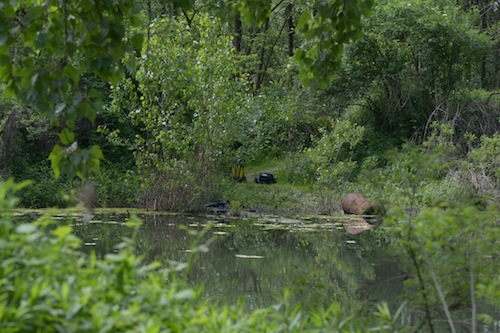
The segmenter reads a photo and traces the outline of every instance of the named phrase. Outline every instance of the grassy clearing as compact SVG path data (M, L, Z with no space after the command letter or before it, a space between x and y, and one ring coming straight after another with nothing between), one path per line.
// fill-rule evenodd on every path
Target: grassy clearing
M331 191L321 191L311 185L302 185L292 184L285 180L286 164L286 160L273 159L259 164L246 167L245 171L247 182L237 183L225 194L231 201L232 210L250 210L268 214L292 215L299 214L313 214L324 215L333 214L340 211L342 198L337 194ZM274 184L256 184L253 179L261 172L273 173L278 182Z
M247 181L254 181L255 176L262 172L271 173L276 176L285 171L283 171L286 167L286 161L278 159L270 159L272 160L263 161L257 164L246 166L245 170Z

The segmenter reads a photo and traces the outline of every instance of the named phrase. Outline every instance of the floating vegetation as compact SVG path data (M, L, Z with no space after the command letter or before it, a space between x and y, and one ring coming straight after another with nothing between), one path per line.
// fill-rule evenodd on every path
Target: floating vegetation
M211 215L187 216L184 217L188 227L198 229L210 224L216 228L232 228L248 224L270 231L275 230L284 230L294 232L299 232L332 231L337 232L343 229L347 233L353 235L378 227L379 224L370 223L370 216L365 216L350 214L302 216L285 217L281 216L261 214L249 217L235 216L229 215L217 218L215 218ZM57 215L50 217L56 221L67 219L69 216L74 218L73 226L82 226L88 224L101 224L124 225L130 215L135 213L147 224L151 216L156 222L156 217L163 215L168 216L179 216L175 214L158 212L148 212L129 210L111 211L95 209L92 220L86 222L82 221L82 217L81 212L61 209L57 211ZM47 210L19 210L14 213L18 216L23 215L28 217L34 214L41 215L48 212ZM165 225L173 227L178 225L169 221L164 221ZM213 234L220 235L225 234L224 230Z
M237 254L234 256L238 258L249 259L264 259L264 256L256 255L247 255Z
M214 222L213 227L220 228L231 228L235 226L236 225L232 225L227 223L215 223Z

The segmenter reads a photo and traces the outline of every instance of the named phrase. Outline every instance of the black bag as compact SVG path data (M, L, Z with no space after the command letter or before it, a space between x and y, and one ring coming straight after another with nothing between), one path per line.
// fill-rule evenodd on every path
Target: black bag
M269 184L276 183L276 179L272 174L268 173L259 173L259 175L255 177L255 183L265 184Z

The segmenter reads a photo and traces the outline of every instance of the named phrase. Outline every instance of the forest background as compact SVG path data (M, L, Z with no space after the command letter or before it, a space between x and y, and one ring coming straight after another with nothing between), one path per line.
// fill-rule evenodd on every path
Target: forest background
M165 3L138 3L137 14L124 32L129 44L119 69L123 79L110 72L106 81L98 71L84 72L77 80L78 53L62 55L64 64L51 64L52 75L62 74L79 85L62 100L56 97L62 92L54 88L49 99L32 106L42 92L32 90L20 100L10 97L17 88L11 83L1 89L1 178L32 179L37 185L20 192L22 207L68 206L64 193L80 184L78 180L90 176L98 191L96 207L143 207L173 211L200 211L208 200L232 199L237 206L259 208L265 206L324 213L338 210L342 195L356 190L383 202L409 206L405 193L414 192L412 206L428 205L438 200L459 200L464 193L498 201L498 185L499 64L500 50L498 26L500 12L497 2L405 1L378 2L369 17L364 19L364 35L360 30L363 9L368 14L371 2L355 3L344 11L328 29L320 23L328 17L328 8L320 8L314 23L308 11L309 3L282 2L261 4L259 9L245 16L245 3L206 3L174 8ZM241 158L248 170L275 171L281 183L292 184L286 198L261 198L256 202L231 180L232 170ZM426 161L434 160L439 169L425 167L432 177L410 180L418 167L417 154ZM19 73L31 71L37 61L12 54ZM87 68L114 66L111 58L96 59ZM33 73L19 85L40 82L44 73ZM63 177L55 177L47 158L49 154L57 176L63 168ZM47 49L58 48L63 39L45 45ZM116 33L111 26L100 35ZM91 174L103 161L100 174ZM20 36L10 47L21 46ZM310 202L294 199L306 195ZM52 122L42 120L48 112ZM90 172L82 172L85 162ZM52 24L51 29L65 27Z
M329 214L338 211L345 193L360 192L386 206L386 222L408 255L409 269L430 329L435 310L449 315L449 297L471 309L470 325L475 329L477 319L492 324L493 316L477 317L477 298L499 305L499 268L495 261L500 172L500 89L500 4L496 1L365 1L345 2L272 1L143 2L99 3L96 16L91 2L1 2L0 53L0 89L0 179L32 180L35 185L18 187L19 206L32 208L72 206L73 198L67 195L90 179L98 191L96 207L141 207L165 211L200 212L208 200L230 199L234 208L254 208L268 212ZM258 171L273 171L279 184L264 187L251 183L251 176ZM231 172L241 159L247 167L249 183L235 183ZM459 271L465 274L466 279L436 280Z

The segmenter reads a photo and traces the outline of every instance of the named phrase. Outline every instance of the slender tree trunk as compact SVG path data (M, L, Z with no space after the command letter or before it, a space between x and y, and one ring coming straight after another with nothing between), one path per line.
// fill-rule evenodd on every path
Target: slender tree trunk
M498 88L500 88L500 72L499 68L500 64L500 42L499 40L496 44L494 58L494 64L493 75L494 79L492 83L492 90L494 90Z
M147 4L148 10L148 22L147 33L147 37L146 54L150 55L149 54L149 49L151 37L151 24L153 19L152 16L152 9L151 0L148 0Z
M477 333L477 311L476 296L475 291L476 285L473 266L472 260L469 255L469 283L471 302L471 333Z
M497 34L495 38L496 38L496 42L493 60L494 61L493 68L491 89L494 90L500 87L500 35ZM493 24L496 25L500 24L500 8L498 8L497 8L493 15L494 15ZM499 6L500 7L500 3Z
M293 8L293 4L289 3L286 8L286 19L288 23L288 56L291 56L290 57L294 55L294 34L295 28L293 22L292 12Z
M12 110L5 120L4 123L0 123L0 134L2 138L2 146L0 150L1 154L0 163L0 175L3 169L4 170L10 169L11 158L13 154L14 150L14 137L16 130L16 110Z
M481 86L484 90L485 89L487 88L487 67L486 69L487 62L487 58L485 54L481 58L481 67L480 72L481 82ZM481 21L480 26L481 32L484 32L487 28L487 19L486 15L487 13L487 9L486 4L481 2L480 4L481 6L481 11L480 15Z
M235 50L235 51L238 55L241 51L242 33L242 25L241 18L239 12L236 12L233 19L234 35L233 43Z
M265 55L266 47L265 42L263 42L260 48L259 53L259 66L256 79L255 88L256 91L259 91L262 83L265 72ZM269 27L269 17L265 22L262 31L264 35L267 31Z
M417 260L415 251L408 245L407 250L409 255L412 261L417 274L418 282L419 282L422 295L424 303L423 305L426 316L426 320L428 324L429 332L433 333L435 332L434 327L432 321L432 317L428 297L428 292L425 283L423 279L421 270L421 266Z
M439 298L442 304L443 310L447 319L448 325L452 333L456 333L456 331L454 323L449 310L449 307L446 301L444 293L437 279L437 277L430 263L428 263L428 264L431 274L432 279Z
M487 63L486 57L484 54L481 58L481 69L480 73L481 79L481 86L484 90L485 89L487 88L486 75L487 71L486 70L486 61Z

